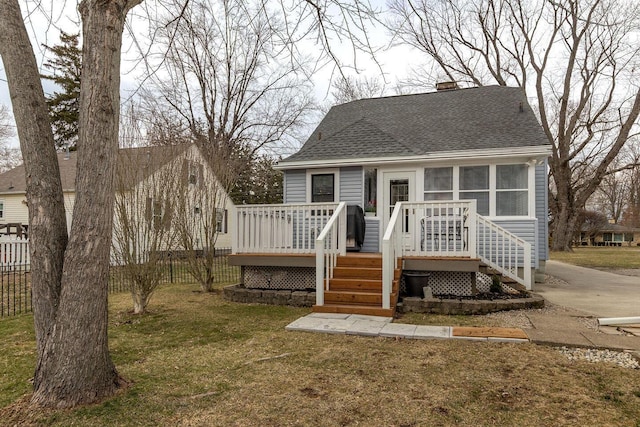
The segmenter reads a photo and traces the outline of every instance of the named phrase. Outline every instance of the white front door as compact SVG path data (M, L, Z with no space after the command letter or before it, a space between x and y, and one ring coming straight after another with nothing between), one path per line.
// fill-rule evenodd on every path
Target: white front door
M383 172L383 226L382 234L384 235L396 202L411 201L415 201L415 171L407 171L405 172ZM408 218L402 218L405 233L410 233L413 225L408 223Z

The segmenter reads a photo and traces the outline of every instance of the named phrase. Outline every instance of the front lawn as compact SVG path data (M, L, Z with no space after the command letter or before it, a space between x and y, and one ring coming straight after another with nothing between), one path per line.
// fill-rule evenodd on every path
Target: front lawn
M607 269L640 269L640 247L580 247L574 248L574 252L550 252L550 259L580 266Z
M528 344L508 344L451 340L408 340L287 332L284 325L308 313L308 309L229 303L218 294L201 294L195 284L160 287L149 306L150 313L140 318L127 313L131 303L128 294L110 295L110 343L112 356L121 374L133 383L129 389L101 404L65 411L52 412L24 410L34 363L32 321L29 315L0 320L0 408L0 419L4 425L100 426L348 426L517 425L522 426L637 425L640 415L640 372L603 363L573 362L552 348ZM452 325L456 318L445 318L443 323ZM429 319L420 319L419 323L431 323Z

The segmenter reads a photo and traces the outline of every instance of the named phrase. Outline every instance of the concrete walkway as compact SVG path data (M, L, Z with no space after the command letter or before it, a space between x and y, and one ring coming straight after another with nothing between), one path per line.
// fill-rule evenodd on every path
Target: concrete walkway
M532 343L556 346L584 347L625 351L632 351L640 361L640 336L622 335L615 330L605 333L588 329L579 319L586 314L572 310L565 311L560 314L550 314L533 310L527 315L533 327L525 329L513 328L432 326L392 323L392 318L358 315L322 313L313 313L298 319L286 326L285 330L321 333L355 335L374 337L396 337L408 339L456 339L491 342Z
M534 284L534 291L542 296L551 303L583 311L598 317L633 317L640 316L640 277L625 276L593 269L576 266L555 261L547 261L546 268L546 273L568 283L564 286L552 284Z
M398 337L408 339L461 339L477 341L512 342L530 342L523 330L515 328L477 328L442 326L415 325L398 323L392 323L392 318L349 314L312 313L287 325L285 329L289 331L299 331L336 334L357 335L375 337Z
M601 332L587 328L580 318L589 317L640 317L640 278L619 275L548 260L546 273L565 281L568 285L546 284L536 284L534 290L550 302L567 308L551 314L543 311L531 310L525 314L533 327L525 329L412 325L392 322L392 318L359 315L312 313L297 320L286 326L286 330L379 337L399 337L409 339L460 339L467 340L521 343L530 342L558 346L599 348L634 352L640 359L640 328L633 328L632 334L623 334L615 328L601 328Z

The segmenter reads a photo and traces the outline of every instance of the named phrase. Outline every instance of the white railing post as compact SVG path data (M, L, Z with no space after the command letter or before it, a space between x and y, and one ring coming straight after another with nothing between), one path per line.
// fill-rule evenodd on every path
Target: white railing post
M320 306L324 306L324 241L318 238L316 241L316 305Z
M388 225L383 237L382 246L382 263L383 267L382 278L382 309L390 309L390 298L395 268L397 264L397 259L402 250L402 246L404 237L402 231L403 231L402 224L405 215L401 215L402 208L402 202L397 202L395 206ZM397 218L401 218L400 222Z
M532 279L531 256L531 244L525 241L524 250L524 281L525 287L529 290L531 290L533 285Z
M478 223L477 212L477 200L471 200L468 208L469 210L467 219L468 223L468 235L466 236L467 240L467 249L471 258L477 258L477 227Z

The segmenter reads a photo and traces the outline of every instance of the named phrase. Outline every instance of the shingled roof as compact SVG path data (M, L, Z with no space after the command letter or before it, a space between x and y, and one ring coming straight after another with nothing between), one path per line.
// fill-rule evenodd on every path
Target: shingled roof
M119 149L118 168L122 170L132 170L140 172L126 175L132 177L131 186L145 178L178 155L186 151L190 147L189 143L175 146L160 146ZM24 165L20 165L15 168L0 174L0 194L21 193L26 193L26 179ZM68 192L75 191L75 181L77 162L77 152L62 153L58 153L58 161L61 177L63 191Z
M421 156L437 152L537 146L548 145L548 141L532 110L522 89L512 87L489 86L483 87L358 100L332 107L301 149L295 154L280 162L283 167L289 162L297 162L348 159Z

